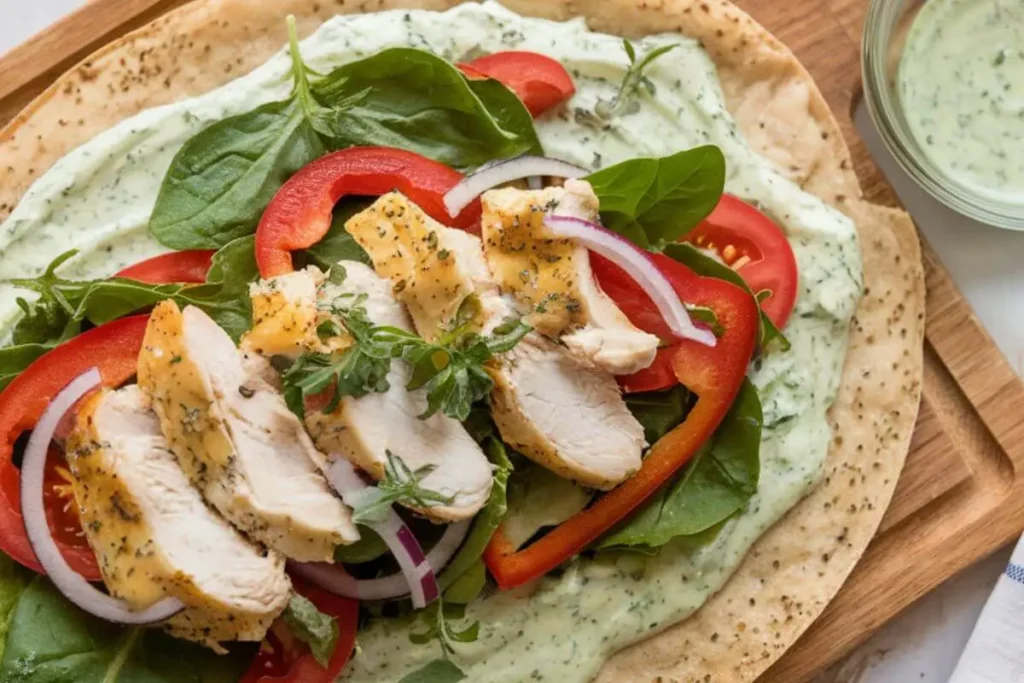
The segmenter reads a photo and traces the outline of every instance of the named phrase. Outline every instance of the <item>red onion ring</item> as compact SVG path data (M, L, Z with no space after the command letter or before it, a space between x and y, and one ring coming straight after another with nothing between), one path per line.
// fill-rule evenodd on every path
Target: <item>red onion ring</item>
M439 590L435 575L418 541L394 510L389 507L383 521L367 524L380 535L390 549L401 569L415 608L421 609L439 596ZM347 505L354 508L360 493L369 487L350 462L340 455L332 454L332 461L324 471L328 480ZM319 583L315 577L310 576L310 580ZM332 588L322 586L328 590Z
M652 263L647 252L624 237L597 224L579 218L555 215L544 218L545 225L558 236L573 239L586 248L612 261L638 283L651 298L660 313L674 333L681 338L693 340L711 347L716 345L717 339L711 330L695 326L673 286Z
M290 570L305 579L334 594L361 600L376 601L400 598L410 594L410 583L404 574L400 572L384 577L363 580L352 577L342 566L325 563L293 563L289 563ZM423 577L428 568L436 574L450 562L464 541L471 527L471 520L465 520L448 525L444 534L426 556L424 563L419 565L419 576ZM427 594L426 598L427 602L432 601Z
M81 609L97 617L113 622L131 625L148 625L164 621L183 610L184 604L172 597L164 598L142 611L134 611L125 602L97 589L71 568L63 557L51 534L44 510L43 488L47 451L62 418L74 406L76 402L101 384L101 376L98 369L92 368L74 379L56 395L47 407L31 434L21 467L21 508L28 538L39 561L51 581L62 594Z
M444 197L445 206L450 216L455 217L476 198L486 191L502 184L520 179L544 176L571 178L580 178L590 174L589 170L561 160L537 156L520 156L509 159L496 161L483 165L449 190Z

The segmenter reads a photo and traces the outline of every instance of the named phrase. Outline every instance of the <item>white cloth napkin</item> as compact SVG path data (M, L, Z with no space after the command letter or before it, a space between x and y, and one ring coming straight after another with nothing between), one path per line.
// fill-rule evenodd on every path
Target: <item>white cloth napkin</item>
M966 646L950 679L950 683L1024 683L1024 535L1015 547L1008 564L987 601Z

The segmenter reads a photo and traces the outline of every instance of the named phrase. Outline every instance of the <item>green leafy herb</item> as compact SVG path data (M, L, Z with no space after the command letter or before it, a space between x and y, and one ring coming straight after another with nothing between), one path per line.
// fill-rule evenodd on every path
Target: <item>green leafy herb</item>
M458 683L466 678L465 674L454 664L446 659L438 659L430 662L421 668L403 677L398 683Z
M601 170L587 177L600 201L602 222L606 227L623 235L643 248L657 251L678 240L699 224L716 206L724 189L725 159L719 147L706 145L658 159L648 158L631 159Z
M508 351L532 329L519 319L512 319L498 327L489 335L481 335L471 330L469 324L460 324L434 342L428 342L416 335L395 327L373 325L357 297L355 301L332 306L332 312L340 318L353 338L353 344L337 355L314 353L301 355L283 376L284 394L290 409L300 416L304 416L304 398L325 391L331 391L331 398L323 411L332 412L344 396L360 397L368 393L386 391L389 387L387 376L392 359L400 357L410 364L412 371L406 390L426 390L427 408L420 418L427 419L439 411L461 422L469 415L472 404L486 396L493 387L493 381L482 366L496 354Z
M52 345L33 343L27 343L0 348L0 390L4 389L7 385L34 361L52 348Z
M669 389L661 391L628 394L624 394L626 404L632 414L644 428L645 438L648 444L654 444L663 436L683 422L691 409L695 398L691 392L682 385L677 385Z
M189 139L175 156L161 186L149 225L152 235L163 244L176 249L217 248L238 237L252 233L272 196L295 171L330 151L358 145L382 145L410 150L455 167L469 169L492 159L542 151L529 114L513 93L496 81L468 82L454 66L433 54L412 48L396 48L344 65L322 78L303 63L292 21L289 26L293 89L288 99L263 105L253 110L218 121Z
M626 547L648 551L652 551L675 538L699 534L719 524L743 508L757 490L760 468L759 456L762 421L761 405L755 386L745 379L739 394L713 438L695 455L694 459L678 477L664 487L636 513L598 542L597 548Z
M739 274L735 270L708 256L692 245L684 243L666 245L663 253L690 268L698 274L725 280L743 288L756 298L759 303L768 294L764 292L754 293ZM782 351L788 351L791 344L759 306L760 313L759 334L759 348L762 353L770 349L773 343L777 343Z
M384 477L376 485L360 496L362 501L354 506L353 519L357 524L381 522L394 503L407 507L422 509L450 504L454 498L422 487L420 482L435 469L434 465L427 464L414 471L397 455L388 450Z
M317 662L323 667L327 666L336 648L339 636L339 628L336 620L330 616L323 613L308 599L298 594L293 594L289 603L282 615L284 621L293 635L308 645Z
M427 627L425 631L409 633L409 640L416 644L427 644L436 638L441 648L443 657L447 658L456 652L456 643L467 643L476 641L479 635L480 623L475 621L460 630L452 626L448 621L449 616L446 612L443 598L439 598L421 613L421 619L426 622ZM458 610L455 615L462 611Z
M470 568L451 584L443 593L445 600L451 604L462 605L468 604L479 596L486 584L487 573L485 565L482 559L477 559Z
M450 63L425 51L412 48L390 48L359 61L340 66L313 86L316 97L325 102L350 101L350 106L334 109L332 124L333 146L337 148L355 145L380 145L400 148L418 153L456 168L470 169L495 159L542 151L526 109L508 89L496 82L474 86Z
M651 63L666 53L677 47L677 44L665 45L651 50L638 62L634 47L628 39L624 39L623 44L630 62L630 66L616 95L611 101L599 100L593 111L602 123L606 123L611 119L624 114L633 113L639 110L640 105L635 98L642 90L650 96L654 96L655 92L654 84L644 76L644 72Z
M289 48L292 61L293 89L288 99L263 105L249 112L218 121L187 141L175 156L163 181L149 224L150 231L159 242L173 249L219 248L234 239L252 233L263 211L277 190L294 172L329 151L320 135L330 130L326 121L330 110L314 96L309 83L310 71L300 58L293 20L289 18Z
M229 655L218 655L201 646L173 638L156 629L124 628L90 616L64 599L44 577L37 577L22 593L11 617L7 639L0 665L0 680L22 683L55 683L69 681L80 683L233 683L240 680L255 651L250 647L235 647Z
M350 564L357 564L369 562L378 558L389 552L388 547L382 538L372 529L364 526L359 528L360 538L357 542L347 545L340 545L335 548L334 557L335 563Z
M480 559L494 532L505 516L507 509L507 484L514 467L507 455L504 444L496 436L488 435L483 425L483 420L491 421L485 409L474 413L483 416L470 432L483 445L485 452L495 469L491 491L487 502L474 518L469 532L460 549L437 578L441 589L446 590L452 587L475 566Z
M0 661L1 661L12 615L19 599L29 582L28 572L4 554L0 552Z

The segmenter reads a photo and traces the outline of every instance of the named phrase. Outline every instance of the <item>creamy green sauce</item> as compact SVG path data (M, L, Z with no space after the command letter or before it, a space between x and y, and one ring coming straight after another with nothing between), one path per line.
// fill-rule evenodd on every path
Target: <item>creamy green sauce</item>
M898 90L902 108L912 134L927 157L947 176L977 193L1002 202L1024 205L1024 20L1024 0L929 0L921 9L910 30L899 67Z
M710 544L695 548L678 541L651 558L610 553L574 564L566 573L511 592L494 594L467 607L467 618L481 621L479 640L460 646L455 660L473 682L587 681L613 651L687 617L720 588L759 535L802 497L819 479L830 436L825 414L836 393L846 349L849 324L861 290L860 253L851 221L786 180L770 163L750 150L726 109L713 64L696 42L672 34L638 41L639 54L670 41L681 45L647 70L657 97L644 97L638 111L613 121L607 129L595 130L577 123L575 112L590 112L599 99L613 97L628 64L619 38L590 32L581 21L558 23L522 18L495 4L468 4L444 14L394 11L374 15L334 18L301 46L304 57L319 71L390 46L413 45L453 59L478 50L525 49L545 53L562 61L573 74L579 90L565 114L538 121L539 135L549 155L597 168L640 155L660 156L706 142L721 146L729 163L727 190L759 204L787 229L798 261L802 290L786 333L793 346L789 353L772 352L752 374L764 404L765 424L760 489L744 513L731 520ZM288 60L280 55L255 72L202 97L147 111L121 124L68 155L36 183L0 230L0 278L36 274L56 255L74 246L82 252L67 271L72 276L104 275L163 250L146 232L146 222L163 174L175 152L187 138L214 120L286 95ZM407 621L381 619L362 632L347 681L393 681L441 654L436 644L413 645ZM0 292L0 332L9 332L18 312L12 291Z

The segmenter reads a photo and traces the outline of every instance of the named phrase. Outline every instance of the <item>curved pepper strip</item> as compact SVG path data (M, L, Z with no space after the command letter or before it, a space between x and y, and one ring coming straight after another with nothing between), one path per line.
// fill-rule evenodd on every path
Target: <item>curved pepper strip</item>
M454 219L448 215L443 202L443 196L465 176L449 167L412 152L384 147L352 147L322 157L302 168L285 183L270 202L257 228L255 247L257 265L263 279L293 272L292 252L313 246L326 235L331 225L333 208L338 200L347 195L379 196L394 190L400 191L436 220L450 226L471 230L479 221L481 212L480 201L476 200Z
M12 461L14 444L22 432L33 429L52 398L73 379L91 367L99 368L104 386L115 387L122 385L134 376L148 319L147 315L136 315L111 322L92 329L42 355L7 386L0 395L0 549L19 563L39 573L43 571L27 538L20 506L20 471ZM64 556L74 570L90 581L97 581L101 578L94 554L90 548L69 546L57 542Z
M157 256L125 268L115 274L114 277L126 278L152 284L181 283L200 284L205 282L215 252L211 250L188 250L172 252Z
M673 359L673 366L677 380L698 395L698 400L684 422L659 440L648 452L639 471L627 480L529 546L518 551L499 526L485 553L484 560L501 589L510 589L542 576L580 552L632 512L674 475L714 433L738 394L756 345L759 315L756 301L743 289L722 280L699 276L667 256L653 255L654 262L669 278L676 290L688 303L713 309L724 332L714 348L689 340L680 343Z

